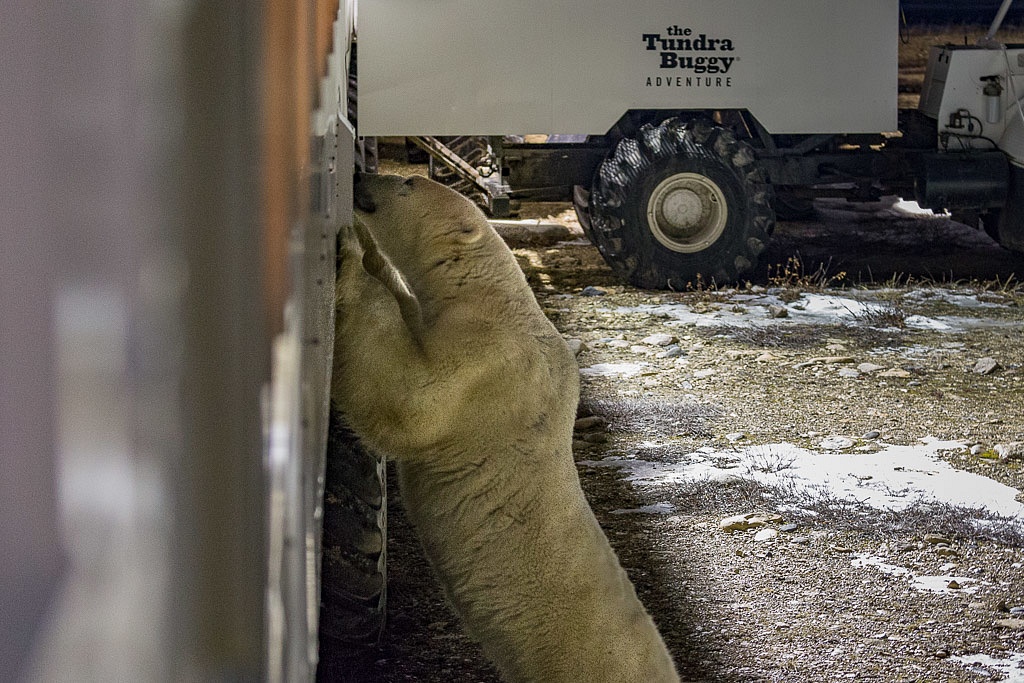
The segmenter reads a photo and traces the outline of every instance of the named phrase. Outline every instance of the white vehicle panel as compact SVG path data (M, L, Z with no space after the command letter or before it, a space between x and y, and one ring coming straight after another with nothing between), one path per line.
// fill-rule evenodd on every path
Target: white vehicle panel
M582 3L557 0L374 0L360 5L358 21L360 135L557 134L603 134L629 109L749 109L771 133L881 132L896 130L897 0L710 0L646 0L643 4L607 1Z
M973 132L998 141L1007 123L1020 115L1014 95L1024 95L1024 46L1010 44L1006 49L948 45L932 47L922 90L920 110L925 114L938 120L940 131L947 130L951 113L967 112L984 121L981 129L975 128ZM1001 91L998 107L999 113L998 120L988 120L985 113L984 77L998 77ZM972 141L974 145L985 148L993 146L991 140L977 139Z

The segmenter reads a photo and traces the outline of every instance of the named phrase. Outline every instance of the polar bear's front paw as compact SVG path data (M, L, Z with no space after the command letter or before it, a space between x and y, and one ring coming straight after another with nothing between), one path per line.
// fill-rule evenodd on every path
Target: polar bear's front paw
M338 235L338 254L339 264L348 262L359 263L362 259L364 250L360 241L358 231L354 223L359 220L358 217L353 216L353 224L342 225L339 230Z

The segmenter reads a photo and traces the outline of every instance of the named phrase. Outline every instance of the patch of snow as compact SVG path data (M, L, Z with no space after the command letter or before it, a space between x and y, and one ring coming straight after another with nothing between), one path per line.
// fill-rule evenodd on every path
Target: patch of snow
M913 583L913 587L917 590L924 592L955 594L963 593L972 594L978 590L979 586L970 584L979 584L978 580L970 578L950 575L919 575L914 577ZM950 588L949 584L955 581L961 588Z
M917 575L910 569L887 563L881 558L865 553L857 553L851 561L851 565L856 568L872 567L884 574L907 579L914 590L925 592L951 594L957 594L961 593L972 594L976 592L980 586L978 580L972 578L949 575ZM949 583L955 581L961 588L950 588Z
M655 504L629 509L619 509L613 510L610 514L618 515L627 514L670 514L676 511L675 506L668 502L660 502Z
M1020 324L1016 321L987 318L977 318L962 316L944 316L930 317L919 315L909 315L904 320L904 324L909 328L947 332L962 332L972 330L994 329L1012 327Z
M646 363L600 363L588 367L580 368L580 373L585 376L626 377L630 377L638 375L644 371L648 364Z
M798 300L787 302L772 294L734 293L710 311L696 313L688 305L679 303L646 304L628 307L616 307L612 309L616 314L643 314L670 320L667 324L706 327L724 326L753 327L819 324L858 324L858 320L875 309L891 306L886 300L871 301L869 292L857 299L833 294L806 292ZM1018 324L1014 321L948 315L932 317L921 315L909 315L904 322L908 328L956 332L979 328L1000 327ZM977 296L960 294L944 289L922 289L909 293L907 297L914 301L941 300L966 309L1003 306L999 304L979 301ZM769 306L785 307L787 314L784 318L770 317L767 312Z
M983 301L978 298L978 294L967 294L944 288L929 288L925 289L919 288L910 291L904 294L902 298L915 302L923 303L939 301L963 308L1004 308L1005 304L989 301Z
M983 476L955 469L937 456L940 450L964 450L965 444L955 441L941 441L929 436L916 445L903 446L889 445L874 453L852 452L817 452L786 443L751 446L709 452L707 448L680 455L674 462L653 462L640 459L609 458L587 462L593 466L617 466L627 471L629 480L640 486L656 486L688 481L726 481L744 478L798 493L825 494L882 509L903 510L917 503L935 502L986 510L1000 515L1017 518L1024 525L1024 505L1016 500L1017 490Z
M937 215L931 209L923 208L916 201L899 199L891 206L893 210L899 213L910 215L925 216L933 216Z
M851 298L813 293L807 293L796 301L787 304L776 296L768 294L756 295L734 295L722 303L720 308L702 313L695 312L684 304L646 304L630 307L617 307L613 309L616 314L641 313L670 319L677 324L704 327L727 325L742 326L755 326L850 322L869 308L868 304ZM784 318L770 318L767 314L767 306L785 306L789 315ZM744 307L734 307L729 304L743 302Z
M985 654L964 655L954 657L950 660L960 664L976 675L988 676L995 680L999 680L1005 683L1024 683L1024 653L1009 653L1006 658L998 659ZM999 679L994 678L993 674L999 674Z
M872 567L884 574L899 577L913 577L913 572L906 568L886 563L882 558L864 553L857 553L851 563L855 568Z
M920 315L911 315L904 318L904 323L907 327L925 330L940 331L951 331L957 328L958 326L950 322Z

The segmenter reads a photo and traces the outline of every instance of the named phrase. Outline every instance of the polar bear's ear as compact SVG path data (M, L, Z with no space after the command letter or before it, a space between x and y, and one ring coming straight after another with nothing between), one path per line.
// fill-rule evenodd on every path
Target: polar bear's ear
M483 236L484 232L481 226L475 225L471 223L462 223L459 227L453 234L455 241L460 244L471 244L480 240Z

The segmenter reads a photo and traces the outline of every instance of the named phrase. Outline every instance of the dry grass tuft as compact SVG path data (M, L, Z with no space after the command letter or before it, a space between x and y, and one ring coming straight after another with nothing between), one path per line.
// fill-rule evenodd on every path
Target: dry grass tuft
M768 281L771 286L783 288L783 301L787 300L786 293L791 292L792 301L798 298L800 290L820 291L837 285L846 280L848 274L844 271L831 273L831 260L827 263L820 263L814 271L807 270L798 254L789 257L785 264L768 265Z
M863 311L857 312L850 311L851 316L857 325L883 329L906 329L906 320L909 314L898 302L886 302L867 306Z

